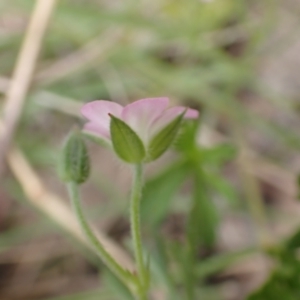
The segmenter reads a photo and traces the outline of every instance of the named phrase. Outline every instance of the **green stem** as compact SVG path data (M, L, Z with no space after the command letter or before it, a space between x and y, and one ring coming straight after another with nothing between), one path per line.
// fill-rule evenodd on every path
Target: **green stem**
M130 288L132 287L132 283L133 277L130 273L121 267L115 260L105 249L96 236L88 223L83 213L80 202L80 198L78 188L78 184L74 182L70 182L68 185L68 190L70 198L72 203L73 209L85 235L89 241L96 250L100 257L107 266L124 284Z
M136 164L134 171L134 175L132 188L132 192L130 204L130 215L131 231L133 242L135 258L137 267L137 271L140 283L140 287L138 292L139 294L138 299L147 299L148 281L149 276L144 261L143 256L141 236L140 219L140 206L142 187L143 181L142 183L143 171L142 164Z

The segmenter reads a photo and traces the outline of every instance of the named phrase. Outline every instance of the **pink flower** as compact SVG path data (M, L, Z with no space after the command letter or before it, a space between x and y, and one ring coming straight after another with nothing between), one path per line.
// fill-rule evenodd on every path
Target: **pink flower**
M150 98L142 99L127 105L124 107L114 102L103 100L92 101L84 105L81 110L82 115L90 121L84 125L84 132L100 138L107 142L111 143L110 128L110 123L111 119L110 114L124 121L140 138L146 148L152 138L186 110L184 118L193 119L197 118L199 114L197 110L191 109L181 106L177 106L169 108L168 109L169 99L165 97L159 98Z

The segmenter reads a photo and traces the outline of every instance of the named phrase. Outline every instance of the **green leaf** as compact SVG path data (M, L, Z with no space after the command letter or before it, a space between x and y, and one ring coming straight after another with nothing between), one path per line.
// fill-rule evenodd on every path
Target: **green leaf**
M97 300L102 299L109 300L114 299L115 294L111 292L108 288L105 288L101 287L101 288L89 290L87 291L81 291L73 292L72 294L63 296L56 296L48 298L48 297L44 299L46 300Z
M244 257L247 257L256 253L256 249L249 248L244 250L233 252L219 254L219 255L208 258L199 262L197 262L195 271L197 275L197 278L206 278L213 275L218 273L231 266L238 261L239 261L246 258Z
M172 198L186 177L188 170L187 166L184 162L181 162L173 164L156 177L147 181L143 190L143 198L141 204L141 218L144 223L149 223L153 226L158 225L168 212L170 201L171 203Z
M212 187L209 188L217 191L218 193L227 199L232 207L237 207L239 203L239 201L238 194L236 190L228 180L221 175L223 174L217 174L211 170L209 171L204 171L205 178L207 183Z
M177 117L170 123L164 128L151 140L149 145L147 157L147 161L152 161L158 158L170 147L176 136L180 128L185 111Z
M111 137L113 146L115 151L120 158L125 161L129 163L138 163L142 162L145 157L145 149L142 141L137 135L126 123L112 115L110 115L111 119L110 126Z
M110 271L109 270L105 270L103 274L103 280L111 290L113 295L119 298L120 299L129 300L133 300L133 298L127 286L126 286Z
M217 210L214 204L211 200L209 196L207 184L202 170L199 166L194 168L194 194L192 207L189 218L188 225L188 235L190 243L192 248L196 249L200 246L212 247L215 241L217 228L219 221Z
M69 182L71 181L75 182L79 184L85 182L89 175L90 168L90 164L87 149L82 136L80 132L75 131L69 136L66 142L62 152L60 161L59 170L60 175L63 181Z
M277 262L276 266L268 280L256 291L251 294L247 299L250 300L282 300L280 299L289 300L300 299L300 292L299 288L300 282L300 263L296 253L293 253L282 248L277 251L276 256Z
M297 250L300 246L300 230L298 227L295 232L290 236L288 238L284 243L284 245L287 251L292 251Z
M201 160L207 164L212 164L217 166L221 166L222 165L228 161L233 160L237 153L237 150L233 145L225 143L223 143L212 148L206 149L205 148L199 149L199 153L198 154L201 158Z
M183 123L182 128L179 135L175 142L175 149L189 155L194 152L197 147L198 147L196 143L196 137L198 130L199 124L200 123L191 121L188 121Z
M257 291L251 295L246 299L250 300L291 300L300 299L299 284L300 284L299 275L299 269L295 270L290 266L281 266L281 268L275 271L272 275L270 279Z
M176 289L176 285L175 281L173 277L173 273L169 269L169 257L168 255L169 251L168 244L163 236L156 230L154 233L155 239L155 247L151 251L150 259L151 263L150 268L151 266L153 284L160 289L165 290L166 294L165 300L178 300L183 298L178 294L178 290Z

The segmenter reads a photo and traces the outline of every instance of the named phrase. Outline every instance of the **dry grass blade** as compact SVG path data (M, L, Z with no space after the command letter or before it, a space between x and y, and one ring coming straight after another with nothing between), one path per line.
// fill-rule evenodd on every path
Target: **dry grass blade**
M42 43L42 40L44 35L51 15L56 4L57 0L38 0L33 12L18 59L10 85L7 91L6 99L3 110L3 125L1 130L0 149L0 174L3 167L3 163L4 157L18 123L24 104L26 95L28 91Z
M37 85L48 85L53 83L75 72L79 72L86 68L90 67L92 63L96 60L103 59L105 55L116 43L122 36L122 31L118 29L108 29L105 33L98 37L92 40L81 48L62 58L58 60L54 63L37 73L34 80Z
M11 170L21 185L30 203L43 212L50 218L60 225L64 230L68 232L78 240L90 248L93 249L84 236L76 220L68 206L64 204L62 200L56 195L48 191L43 184L23 155L18 149L13 148L8 155L8 162ZM134 268L131 260L126 253L104 234L104 233L97 231L97 235L102 244L103 244L109 253L125 268L132 271Z

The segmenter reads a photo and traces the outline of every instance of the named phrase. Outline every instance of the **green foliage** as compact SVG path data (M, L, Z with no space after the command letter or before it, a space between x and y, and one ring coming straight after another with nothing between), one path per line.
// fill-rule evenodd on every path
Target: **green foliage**
M114 300L114 294L109 291L109 290L101 288L101 289L92 290L90 291L80 292L74 293L70 295L62 296L57 297L45 298L45 300L97 300L101 299L106 300Z
M236 157L237 153L236 148L231 144L226 143L222 143L222 144L217 145L214 147L207 149L199 149L199 158L206 164L210 164L217 167L220 167L227 162L232 160Z
M221 271L225 270L226 268L231 266L232 264L242 260L246 257L247 257L256 252L256 249L248 249L244 250L233 252L218 254L215 256L206 259L197 263L196 269L195 271L197 278L202 278L204 279L215 274L217 274Z
M218 214L215 206L210 197L210 191L215 188L219 192L227 197L232 202L237 202L237 197L225 180L219 175L212 173L212 169L218 170L225 162L232 160L236 153L235 148L228 144L223 144L210 148L201 148L196 142L196 138L198 130L197 124L187 123L176 143L176 148L185 155L194 181L193 191L193 200L188 223L189 241L192 248L198 248L200 245L209 247L213 246L215 240L218 223Z
M284 246L288 251L294 251L299 248L300 248L300 230L298 229L285 241Z
M165 218L169 211L172 199L182 183L186 179L188 172L188 166L183 162L178 162L166 168L165 168L163 172L151 179L147 181L143 190L143 196L141 204L141 218L145 224L151 225L151 228L155 228Z
M290 252L284 252L280 256L278 265L271 276L263 286L257 291L248 297L248 300L278 300L285 299L290 300L299 299L300 297L299 284L300 286L300 261Z
M194 121L184 120L182 128L178 137L175 142L175 149L176 149L181 152L185 153L185 155L189 157L193 155L194 155L195 146L196 140L195 142L197 132L198 132L199 123L198 123Z
M108 287L111 289L113 295L117 297L118 295L122 295L122 299L127 300L133 300L133 298L130 292L126 286L120 281L119 281L117 277L115 277L113 273L112 273L108 270L106 270L103 275L103 278Z
M151 263L150 265L153 276L153 280L157 286L165 291L167 296L166 299L169 300L177 300L182 299L176 288L176 283L173 275L169 268L169 262L167 252L169 249L167 248L168 244L164 242L163 237L162 237L154 231L153 233L155 237L155 249L151 252L150 259Z
M298 228L294 233L289 236L282 244L273 249L270 249L269 254L276 262L276 266L268 279L259 289L249 296L247 300L275 300L286 299L291 300L300 298L300 293L299 289L300 281L300 261L297 253L300 246L300 231Z
M189 241L192 247L196 249L200 246L212 247L214 244L216 236L216 232L219 221L218 214L216 208L214 204L210 198L208 192L208 186L205 181L202 171L200 167L199 167L194 169L194 187L193 202L190 213L188 227L188 233Z

